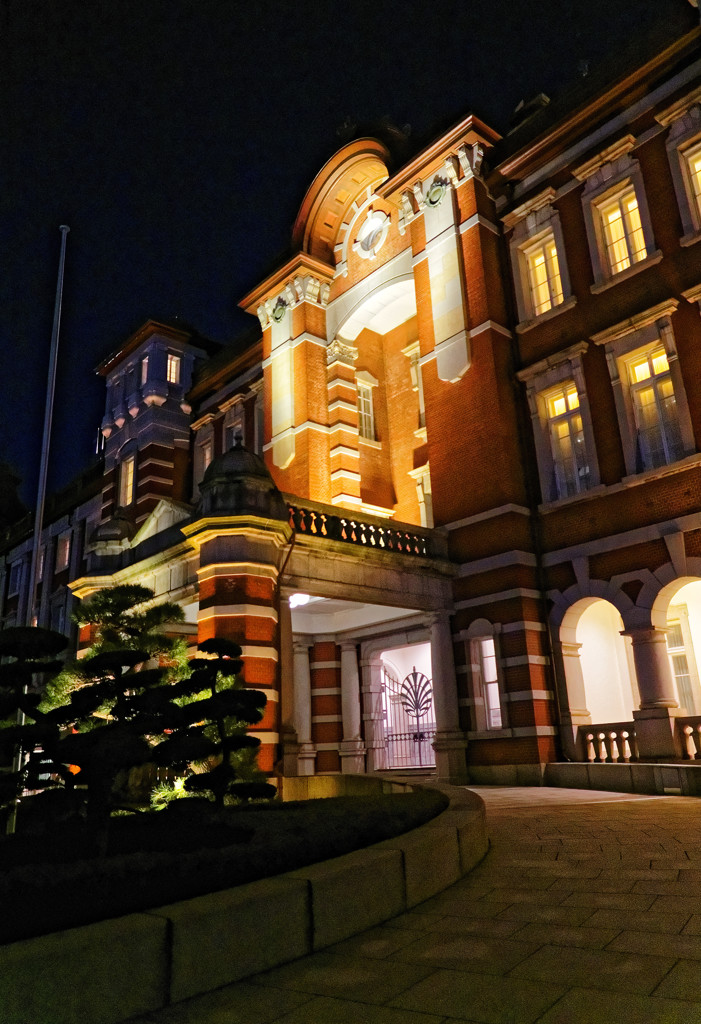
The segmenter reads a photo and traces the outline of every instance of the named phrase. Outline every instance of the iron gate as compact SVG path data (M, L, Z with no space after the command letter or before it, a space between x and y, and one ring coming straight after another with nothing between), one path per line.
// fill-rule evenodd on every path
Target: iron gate
M384 665L382 670L383 686L383 701L388 768L435 767L435 755L432 745L436 731L432 684L430 679L414 667L401 683Z

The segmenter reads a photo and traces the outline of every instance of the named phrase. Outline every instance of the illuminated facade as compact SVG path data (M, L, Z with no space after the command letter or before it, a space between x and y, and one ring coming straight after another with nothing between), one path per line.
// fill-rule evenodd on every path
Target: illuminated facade
M241 301L261 326L250 342L216 354L183 330L150 321L100 368L108 384L102 493L83 506L91 527L69 571L71 591L79 597L117 582L139 581L183 605L191 636L230 636L243 645L246 682L264 689L270 701L260 729L263 768L285 774L373 770L437 764L440 774L486 781L537 780L540 764L557 759L683 759L701 750L701 304L701 68L698 26L644 64L559 112L546 106L504 138L471 115L398 169L380 138L355 139L331 157L310 186L294 226L292 257ZM16 575L27 546L6 550L5 622L20 612Z

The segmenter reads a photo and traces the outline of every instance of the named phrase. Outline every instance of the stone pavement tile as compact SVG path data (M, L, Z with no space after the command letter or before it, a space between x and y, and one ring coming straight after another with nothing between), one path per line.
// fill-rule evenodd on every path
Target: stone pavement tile
M341 956L324 952L311 955L289 964L255 976L251 983L258 985L294 990L316 995L326 995L374 1004L382 1004L431 973L430 969L414 964L393 963L389 971L385 961L351 956Z
M399 950L390 957L390 963L415 963L438 968L499 975L504 974L533 953L542 943L527 942L469 934L451 934L426 933L409 945Z
M530 942L544 945L548 944L600 949L608 945L618 935L618 930L614 928L597 928L586 926L560 926L538 922L528 922L512 937L516 941Z
M514 877L526 878L531 877L570 878L597 878L604 869L601 865L593 864L589 861L579 862L569 862L564 859L552 862L547 862L531 867L520 869L520 874L514 871Z
M377 1006L326 997L315 997L283 1017L279 1018L280 1024L441 1024L446 1018L431 1013L427 1014L408 1010ZM254 1024L253 1018L248 1024Z
M537 1020L539 1024L697 1024L701 1019L701 1003L642 996L629 993L602 992L591 989L574 988Z
M451 895L455 892L455 896L468 896L474 898L478 898L497 887L502 888L509 883L509 877L495 871L490 877L486 876L473 881L468 885L462 885L454 890L451 887ZM527 876L521 874L513 878L514 889L544 890L552 886L553 878L547 875Z
M701 870L697 867L682 867L678 873L679 880L685 882L690 881L697 882L701 882Z
M603 869L599 877L602 878L612 877L637 880L675 882L679 876L679 870L670 868L666 869L633 868L628 865L622 865L616 869L609 868Z
M534 890L503 887L505 888L495 888L480 898L479 902L484 903L500 902L502 905L511 903L522 902L544 905L557 905L567 898L569 890L562 892L554 892L550 889L546 890Z
M701 914L693 914L688 920L682 930L682 934L695 935L701 935Z
M654 901L649 908L655 913L673 913L677 912L681 913L685 911L689 914L701 913L701 897L691 896L690 897L670 895L659 895L654 897ZM641 894L641 898L645 898Z
M326 948L325 952L343 955L347 954L375 959L383 959L415 940L415 932L406 929L390 928L383 926L378 926L342 941Z
M663 914L648 912L624 912L614 909L597 909L587 922L587 926L595 928L614 928L619 931L624 928L666 934L677 934L687 930L683 927L689 919L689 915L684 913L668 914Z
M308 994L272 988L262 988L243 981L136 1018L130 1019L129 1024L250 1024L254 1021L258 1024L269 1024L280 1019L282 1015L314 998Z
M633 892L648 893L659 895L701 897L701 882L680 880L678 881L670 882L647 880L636 881L633 886Z
M598 950L549 945L542 947L530 957L514 968L509 976L546 981L567 986L590 986L594 980L597 989L635 992L648 995L675 963L675 957L649 956L619 952L606 949Z
M497 920L511 920L553 923L553 924L578 926L591 918L594 908L588 907L538 906L540 905L522 903L509 906L499 914Z
M392 1006L446 1015L448 1018L485 1024L531 1024L565 992L563 987L541 982L536 983L509 977L493 978L465 972L438 971L390 1001Z
M668 957L701 960L701 937L692 935L650 933L643 931L636 931L624 930L608 945L608 949L631 952L637 952L656 955L662 955ZM701 976L701 965L698 969Z
M494 917L503 909L511 904L510 894L508 890L502 890L502 895L500 899L491 899L461 897L458 893L454 900L448 895L436 897L420 905L434 914L440 913L442 916L459 914L466 917Z
M420 910L413 910L404 913L386 922L386 926L401 929L405 929L422 931L434 926L444 919L445 912L437 912L433 913Z
M482 935L492 937L508 937L524 925L520 920L492 919L479 918L471 920L464 917L457 917L446 916L440 923L426 930L446 934L465 933Z
M699 1005L698 1016L689 1019L695 1022L701 1020L701 968L697 960L684 960L679 961L672 969L655 991L655 996L677 999L688 999L698 1001Z
M637 883L632 879L621 878L616 872L609 877L603 877L578 879L574 878L559 878L552 883L549 891L553 893L562 891L575 892L606 893L629 893ZM670 884L668 883L656 883L660 884Z
M672 897L655 897L650 895L626 893L620 894L608 893L574 892L565 898L562 905L571 906L589 907L592 912L599 907L614 909L636 911L643 911L651 908L654 903L661 899L672 899ZM655 910L663 912L668 909L675 910L680 909L676 907L665 908L655 906Z

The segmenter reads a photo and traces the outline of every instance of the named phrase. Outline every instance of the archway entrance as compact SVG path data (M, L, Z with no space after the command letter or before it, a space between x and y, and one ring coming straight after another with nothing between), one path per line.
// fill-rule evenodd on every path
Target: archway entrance
M381 652L382 702L387 762L387 768L416 768L435 767L435 755L432 744L435 737L436 725L431 674L430 645L425 643L406 646Z
M630 637L621 636L624 626L620 613L612 603L600 598L582 598L570 608L563 621L560 632L570 708L582 720L588 716L591 724L629 722L632 718L632 713L639 705Z
M701 715L701 690L696 651L701 652L701 579L686 580L682 579L664 588L655 605L660 604L659 612L664 613L667 647L671 672L679 705L690 716ZM663 606L668 602L666 612Z

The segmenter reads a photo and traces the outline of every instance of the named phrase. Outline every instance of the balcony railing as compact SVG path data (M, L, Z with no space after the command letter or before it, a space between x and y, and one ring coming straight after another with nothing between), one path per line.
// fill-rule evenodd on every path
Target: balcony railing
M290 524L298 535L312 536L368 548L398 553L406 555L428 557L435 554L429 533L417 532L412 528L399 525L362 520L349 513L339 515L318 509L289 504Z
M630 763L638 760L638 752L634 721L624 723L608 723L585 727L579 726L579 741L583 749L585 760L590 763Z
M685 760L697 760L701 759L701 716L692 716L688 717L680 717L675 719L677 737L681 747L681 757Z

